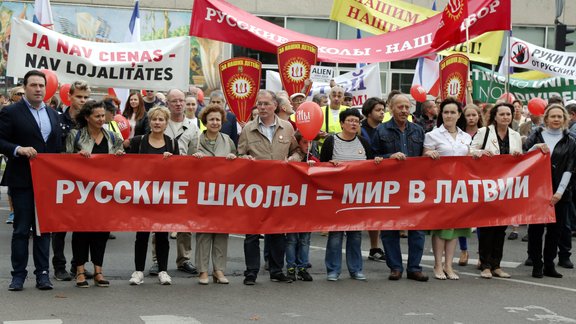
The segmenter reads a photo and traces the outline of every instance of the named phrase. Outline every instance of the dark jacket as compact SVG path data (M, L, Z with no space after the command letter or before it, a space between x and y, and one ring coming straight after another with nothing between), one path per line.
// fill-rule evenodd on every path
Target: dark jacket
M58 115L62 134L61 133L62 139L62 148L64 152L65 148L66 139L71 130L76 128L76 124L75 120L72 119L69 112L71 108L68 108L65 112Z
M32 183L29 159L25 157L14 157L14 151L17 146L26 147L32 147L39 153L60 153L62 145L61 129L57 112L49 107L46 108L51 125L51 132L46 143L44 141L40 129L34 117L24 101L22 100L0 110L0 153L6 156L8 160L2 181L3 185L20 188L32 188Z
M402 149L400 141L401 132L393 118L388 121L378 126L378 127L371 141L373 150L375 155L388 158L393 154L398 152L402 152L409 157L417 157L422 156L424 139L425 137L422 127L414 123L407 122L405 130L407 137L407 147Z
M229 136L237 147L238 144L239 136L238 137L237 124L237 119L235 115L229 111L227 111L226 114L226 120L222 125L220 132L225 134Z
M576 165L574 161L576 157L576 140L571 136L569 130L564 130L562 138L556 145L551 155L552 178L553 192L556 192L564 172L573 172ZM536 144L545 143L542 135L543 127L538 127L526 140L524 144L524 150L527 151ZM568 201L571 197L571 186L568 186L562 197L562 201ZM571 183L575 183L572 175Z
M145 135L135 136L130 140L130 145L128 149L127 148L127 153L139 154L143 154L148 151L148 147L150 147L148 138L148 134ZM170 136L164 134L164 140L166 144L166 152L170 152L174 155L179 155L178 141L173 140Z

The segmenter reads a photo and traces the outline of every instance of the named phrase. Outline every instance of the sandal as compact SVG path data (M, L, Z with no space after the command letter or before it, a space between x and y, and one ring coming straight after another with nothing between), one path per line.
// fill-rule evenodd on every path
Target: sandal
M89 284L86 280L84 272L80 272L75 275L76 282L76 287L83 288L89 288L90 285ZM79 276L84 276L84 280L82 281L78 281Z
M110 284L109 281L105 280L102 273L100 272L98 272L94 274L94 281L96 286L101 287L109 287ZM99 275L102 276L102 279L98 280L97 278Z

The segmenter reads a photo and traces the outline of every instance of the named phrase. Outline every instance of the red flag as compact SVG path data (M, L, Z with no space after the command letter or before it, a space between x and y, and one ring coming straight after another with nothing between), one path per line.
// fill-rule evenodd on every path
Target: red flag
M461 27L464 21L468 16L468 0L449 0L442 13L442 17L438 26L438 28L432 40L431 47L438 48L447 42L459 42L461 38Z

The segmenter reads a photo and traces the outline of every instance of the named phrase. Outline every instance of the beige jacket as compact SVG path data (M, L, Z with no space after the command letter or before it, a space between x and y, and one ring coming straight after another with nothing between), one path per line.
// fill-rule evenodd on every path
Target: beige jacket
M83 150L87 152L92 152L95 143L91 136L89 135L86 127L79 129L72 129L68 135L66 139L66 153L75 153L79 152ZM122 138L116 134L106 130L102 129L103 134L107 141L108 146L108 150L110 154L114 154L118 151L124 151L122 144ZM77 140L77 135L78 131L80 134ZM112 141L112 136L114 137Z
M272 142L267 139L265 135L261 133L258 126L260 119L258 118L246 124L239 137L238 152L240 156L245 155L249 155L258 160L284 160L292 156L300 162L303 155L294 136L294 130L292 126L289 122L282 120L275 116L276 124Z
M489 130L490 129L484 150L489 151L496 155L500 155L500 151L498 143L497 133L493 125L488 126ZM510 128L509 129L509 135L510 154L517 152L522 154L522 142L521 137L519 133ZM471 146L471 150L481 150L484 140L486 133L487 127L483 127L478 130L477 134L473 138Z

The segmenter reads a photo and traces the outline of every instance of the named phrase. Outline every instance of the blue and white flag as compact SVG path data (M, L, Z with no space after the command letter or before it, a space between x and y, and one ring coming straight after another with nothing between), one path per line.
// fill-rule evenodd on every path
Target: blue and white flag
M39 25L46 27L46 28L53 29L53 19L50 2L49 0L35 0L33 22Z

